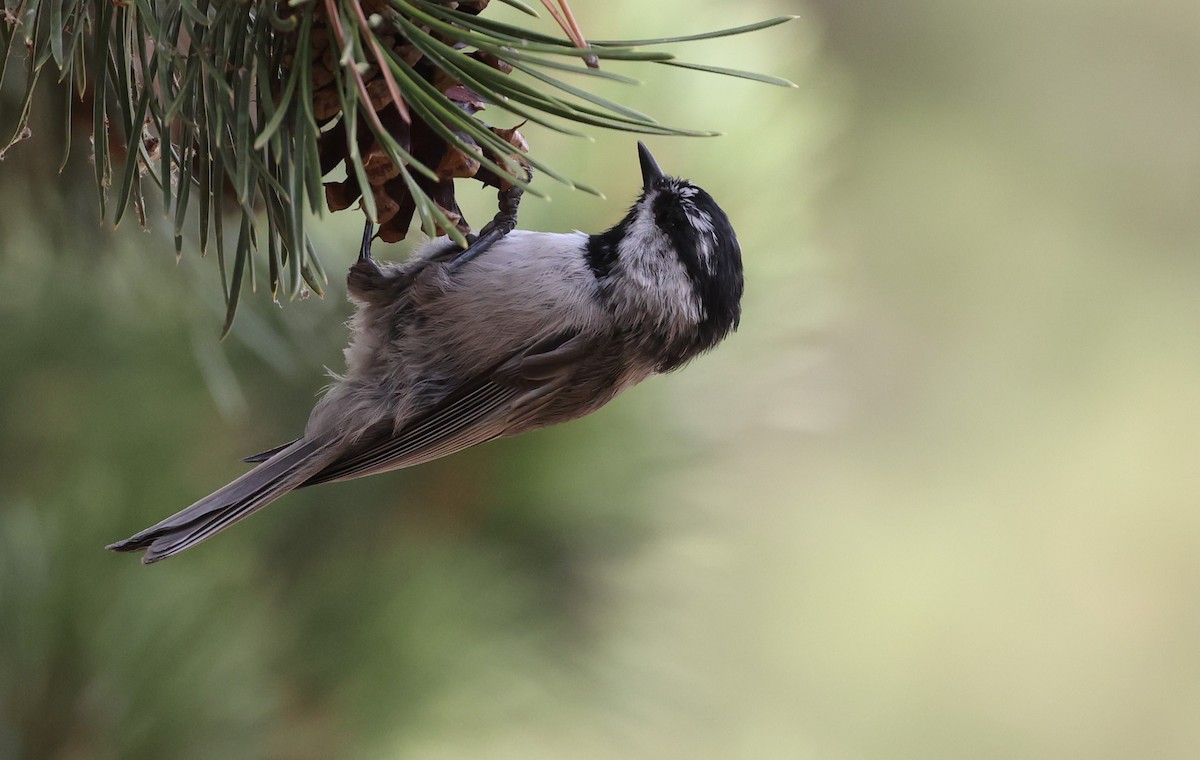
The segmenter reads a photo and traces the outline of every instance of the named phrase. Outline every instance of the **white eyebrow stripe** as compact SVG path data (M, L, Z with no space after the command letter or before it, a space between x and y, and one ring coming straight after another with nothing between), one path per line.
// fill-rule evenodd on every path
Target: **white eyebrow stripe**
M693 228L698 231L711 233L714 229L711 217L707 211L694 208L689 208L688 218Z

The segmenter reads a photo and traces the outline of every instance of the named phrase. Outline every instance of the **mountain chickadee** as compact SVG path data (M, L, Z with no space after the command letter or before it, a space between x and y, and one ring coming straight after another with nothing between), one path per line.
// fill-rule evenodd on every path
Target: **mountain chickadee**
M489 242L487 250L462 250L443 237L424 245L407 263L379 265L370 255L370 224L359 259L348 272L348 295L357 306L346 356L347 370L314 406L302 438L248 459L261 465L173 516L107 548L117 551L145 551L143 563L165 559L216 534L295 488L364 476L426 462L477 444L582 417L650 375L674 370L718 343L739 324L743 277L739 243L725 214L708 193L685 180L664 175L644 144L638 143L644 191L620 224L600 234L515 231Z

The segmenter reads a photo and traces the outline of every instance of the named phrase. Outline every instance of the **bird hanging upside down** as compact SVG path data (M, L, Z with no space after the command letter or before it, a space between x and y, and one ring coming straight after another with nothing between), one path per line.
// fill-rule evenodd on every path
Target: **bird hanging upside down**
M504 224L484 232L465 252L443 237L429 242L403 264L380 264L370 256L371 226L366 231L360 256L348 274L348 293L357 306L345 355L347 368L313 409L302 438L246 460L261 463L253 470L173 516L107 548L117 551L143 551L146 564L170 557L206 539L294 489L417 465L481 443L585 416L649 375L674 370L717 344L738 326L743 283L740 248L728 218L708 193L685 180L664 175L645 145L638 143L644 191L622 221L601 234L511 231Z

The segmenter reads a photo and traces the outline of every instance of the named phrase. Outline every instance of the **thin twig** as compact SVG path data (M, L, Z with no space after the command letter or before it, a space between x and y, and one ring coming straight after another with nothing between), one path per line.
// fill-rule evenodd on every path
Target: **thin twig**
M541 0L544 6L569 39L576 47L583 48L589 47L575 19L566 0L558 0L562 10L562 14L554 5L551 0ZM598 59L593 55L584 56L585 63L591 68L599 68Z
M577 47L586 48L588 44L584 35L569 5L568 0L558 0L571 30L574 34L573 41ZM589 55L584 58L586 65L590 68L599 69L599 60L593 55Z
M555 7L551 0L542 0L543 4L552 17L568 37L578 46L578 40L575 39L573 31L568 23L561 15L558 8Z

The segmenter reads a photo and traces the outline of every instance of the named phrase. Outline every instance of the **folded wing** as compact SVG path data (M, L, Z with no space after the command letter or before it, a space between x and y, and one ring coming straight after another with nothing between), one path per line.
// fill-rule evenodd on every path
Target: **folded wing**
M472 379L450 393L424 413L397 427L389 420L379 424L342 452L341 456L303 483L302 487L363 476L423 463L524 429L570 380L578 359L595 346L584 339L577 330L570 330L535 341L525 349L481 377Z

